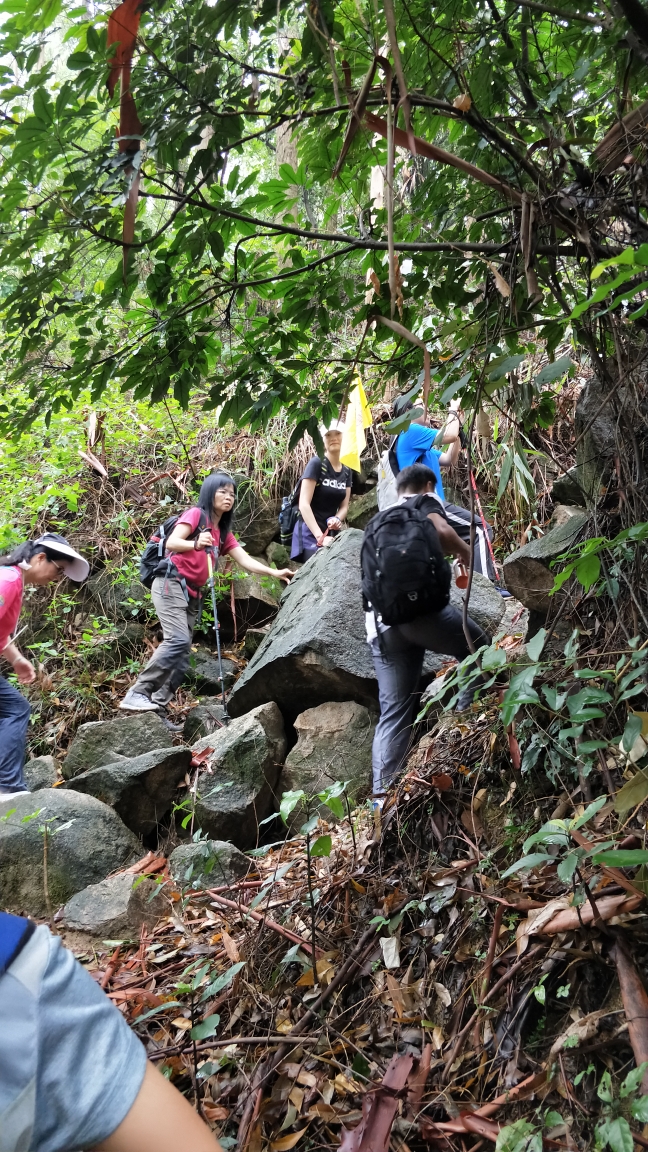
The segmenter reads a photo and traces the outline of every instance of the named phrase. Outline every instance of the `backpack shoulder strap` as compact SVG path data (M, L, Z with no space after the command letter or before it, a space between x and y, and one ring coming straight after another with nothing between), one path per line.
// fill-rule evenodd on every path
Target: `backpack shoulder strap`
M35 923L25 918L16 916L0 911L0 975L4 974L19 954L35 929Z

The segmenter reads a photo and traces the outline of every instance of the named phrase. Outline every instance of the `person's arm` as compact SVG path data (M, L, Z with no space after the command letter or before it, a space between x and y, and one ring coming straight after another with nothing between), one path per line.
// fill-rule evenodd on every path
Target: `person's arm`
M301 483L299 503L299 511L304 522L312 533L317 541L322 535L322 530L319 526L312 511L311 505L317 482L315 479L308 479L304 478Z
M249 555L241 545L238 545L229 551L226 555L231 558L242 568L249 573L274 577L289 582L295 573L289 568L281 569L274 569L258 561Z
M457 462L461 448L461 443L458 435L457 438L453 441L448 450L440 454L438 463L442 467L451 467Z
M205 550L213 545L212 533L209 529L201 531L199 535L190 540L189 538L195 530L186 522L177 523L166 543L166 553L178 552L178 553Z
M449 411L444 425L441 443L454 444L460 437L460 433L461 423L459 415L459 402L455 400L451 400L449 406Z
M470 563L470 548L468 544L460 538L456 532L440 514L431 512L428 516L436 530L444 553L456 556L459 559L468 567Z
M347 487L345 497L338 509L335 517L330 517L327 522L329 527L335 529L341 529L343 521L346 517L348 511L351 494L351 487Z
M10 642L5 647L0 654L12 667L19 681L26 684L31 683L36 679L36 673L32 663L24 656L20 652L16 645Z
M208 1127L181 1094L151 1063L147 1063L144 1079L134 1103L125 1118L113 1133L99 1145L94 1145L94 1152L222 1152L222 1147Z

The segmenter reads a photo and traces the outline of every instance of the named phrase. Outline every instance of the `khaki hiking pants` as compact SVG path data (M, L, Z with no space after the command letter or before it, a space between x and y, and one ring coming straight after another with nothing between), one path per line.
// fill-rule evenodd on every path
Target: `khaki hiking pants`
M179 581L164 576L155 578L152 585L152 598L163 632L163 640L133 686L133 691L144 694L155 703L164 706L172 699L183 680L189 667L193 631L199 617L202 605L202 597L189 597L188 604Z

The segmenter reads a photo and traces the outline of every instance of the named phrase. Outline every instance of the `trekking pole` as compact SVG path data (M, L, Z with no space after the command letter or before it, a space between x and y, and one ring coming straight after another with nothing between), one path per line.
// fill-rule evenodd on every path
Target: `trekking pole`
M495 576L495 581L501 588L501 581L491 541L488 532L488 526L484 516L473 470L471 467L469 475L475 502L482 523L482 527L494 570Z
M220 639L220 626L217 613L216 598L214 580L214 568L211 550L207 550L207 557L209 577L209 581L211 588L212 605L214 617L214 625L217 649L217 655L219 670L219 678L221 683L223 708L224 712L224 722L227 723L230 718L228 714L225 698L225 691Z

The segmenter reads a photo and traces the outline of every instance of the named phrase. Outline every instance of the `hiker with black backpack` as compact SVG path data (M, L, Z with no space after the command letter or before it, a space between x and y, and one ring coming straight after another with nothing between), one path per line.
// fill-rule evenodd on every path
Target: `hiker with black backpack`
M340 463L343 425L337 421L328 426L320 428L325 448L324 458L315 456L309 461L295 490L282 510L280 521L283 539L291 528L291 559L304 562L314 555L319 549L329 545L342 528L348 509L351 494L352 472L349 467Z
M460 661L470 654L460 611L449 604L452 573L445 554L455 555L466 566L470 561L470 548L456 533L446 519L443 503L435 493L436 478L431 469L419 463L403 469L397 478L398 504L377 514L366 527L361 552L362 586L368 642L370 646L379 689L380 716L374 737L372 753L373 791L378 803L404 763L409 744L426 650L449 655ZM490 639L477 623L468 616L468 629L475 648L490 644ZM468 708L477 690L473 687L460 694L456 709Z
M202 484L196 506L166 521L147 547L140 563L140 574L144 583L151 588L152 597L163 632L163 641L119 705L125 711L153 711L164 707L172 700L188 669L193 631L199 618L202 604L202 589L209 579L209 560L215 569L218 556L229 556L245 571L289 581L293 575L292 569L273 569L249 556L229 529L237 493L234 480L224 472L216 472L209 475Z

